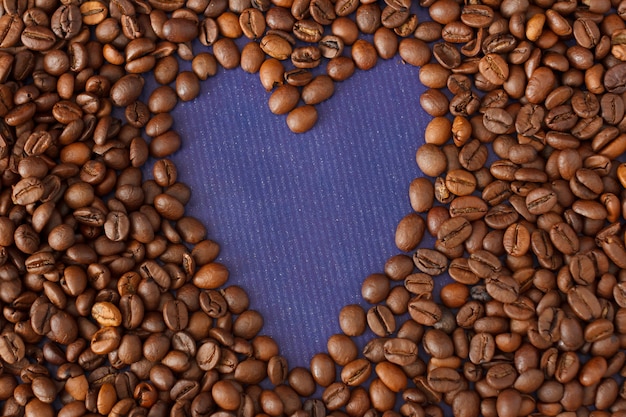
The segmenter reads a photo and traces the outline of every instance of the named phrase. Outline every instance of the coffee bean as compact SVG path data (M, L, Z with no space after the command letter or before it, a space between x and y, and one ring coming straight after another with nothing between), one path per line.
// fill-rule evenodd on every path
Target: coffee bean
M317 121L318 117L317 111L313 105L306 105L297 107L288 113L287 120L287 124L290 130L295 133L303 133L309 130L314 126Z
M315 383L313 377L310 372L306 369L302 367L294 367L289 373L287 380L296 393L301 396L306 397L312 395L316 388Z
M360 358L362 359L357 359L347 364L343 369L341 373L341 379L343 383L349 386L358 386L364 383L368 379L371 374L371 366L370 362L366 359Z
M421 324L431 326L438 322L441 318L441 308L437 304L430 300L414 298L409 302L409 314L411 315L412 319Z
M124 107L129 105L138 99L144 84L144 79L137 75L126 75L115 82L111 87L110 96L113 103L119 106Z
M335 365L332 359L327 354L323 353L318 353L311 358L310 365L311 374L316 383L321 386L325 387L331 384L335 379Z
M311 80L308 84L303 87L301 92L302 100L308 105L314 105L326 100L332 96L335 90L334 83L330 77L326 75L319 75Z
M267 365L267 375L272 383L275 385L279 385L287 380L288 374L288 365L287 360L283 357L278 355L271 358ZM260 364L264 362L259 361Z
M23 359L26 353L26 350L24 342L18 335L12 332L3 334L0 338L0 356L3 360L9 364L13 364Z
M300 94L297 88L291 85L287 84L279 87L273 92L268 101L268 105L272 113L277 114L284 114L289 112L295 108L300 98Z
M321 59L321 53L319 48L315 46L304 46L302 47L296 47L291 54L291 61L293 65L297 68L311 69L316 67L320 65Z
M406 387L408 382L406 376L400 367L392 363L385 361L376 364L375 371L379 379L384 385L388 389L392 392L400 392Z
M209 263L204 265L198 270L193 278L194 284L200 288L205 289L213 289L222 286L227 280L229 275L226 267L218 263Z
M448 262L446 258L442 253L435 250L420 248L414 253L413 260L416 267L423 272L432 275L439 275L444 272L448 265Z
M468 220L462 217L452 217L442 223L438 231L438 240L444 247L449 248L455 247L460 245L472 234L472 227Z
M376 65L377 61L377 53L375 48L372 44L367 41L363 39L358 39L352 45L351 52L351 56L357 68L363 70L368 70L372 68Z
M369 309L367 313L367 322L369 327L373 333L381 337L387 336L395 332L396 325L394 316L390 309L386 306L376 306Z
M434 202L434 186L427 178L417 178L410 183L409 194L412 208L417 212L426 212L431 208Z
M237 46L232 39L228 38L221 38L216 41L213 45L213 53L218 63L227 69L231 69L235 68L240 65L241 59L241 54Z
M444 393L453 391L459 387L461 382L459 373L453 369L449 368L440 367L432 370L428 375L428 383L432 389L437 392Z
M342 330L347 336L360 336L366 329L366 314L362 307L355 304L344 306L339 314L339 323Z
M239 22L244 35L250 39L257 39L261 37L265 30L266 26L265 18L262 13L258 9L252 8L248 8L243 10L239 16Z
M284 78L284 82L291 86L298 87L302 87L307 85L313 78L313 74L307 69L295 68L295 69L284 72L283 76Z
M261 47L263 51L271 57L282 61L288 58L291 54L293 49L289 42L284 38L278 35L274 34L268 34L262 38L261 43Z
M514 302L519 297L519 284L514 278L506 275L497 275L488 279L486 286L487 292L495 299L504 303Z
M476 364L480 364L485 362L489 362L493 357L495 350L495 342L492 336L488 333L479 333L472 337L470 341L470 345L469 358L472 363Z
M339 36L331 35L327 35L320 39L318 44L320 51L321 55L326 58L330 59L341 56L344 48L344 42Z
M396 228L395 241L396 246L401 250L407 252L415 249L422 239L424 234L425 227L425 223L422 217L415 213L411 213L401 219Z

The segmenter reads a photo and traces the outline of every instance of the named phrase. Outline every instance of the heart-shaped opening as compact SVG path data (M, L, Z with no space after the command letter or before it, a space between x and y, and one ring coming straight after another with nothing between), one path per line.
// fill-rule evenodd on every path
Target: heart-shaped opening
M222 71L202 85L202 94L194 102L180 103L174 111L175 127L184 139L182 150L172 157L178 167L180 179L191 186L194 194L186 210L207 224L210 237L223 245L219 261L227 265L231 273L229 283L240 285L249 292L252 308L260 311L265 318L263 333L274 337L292 365L307 366L312 355L325 350L328 337L340 331L337 319L338 312L346 304L361 303L361 281L370 273L382 271L386 258L398 253L392 235L398 220L411 211L407 192L410 181L419 174L414 157L417 147L422 143L427 117L419 107L418 97L423 88L418 82L417 68L405 64L398 58L380 62L373 70L356 72L352 78L337 84L334 97L317 106L320 118L316 128L302 135L295 135L286 128L284 116L272 115L267 106L268 95L259 83L257 74L246 74L242 70Z

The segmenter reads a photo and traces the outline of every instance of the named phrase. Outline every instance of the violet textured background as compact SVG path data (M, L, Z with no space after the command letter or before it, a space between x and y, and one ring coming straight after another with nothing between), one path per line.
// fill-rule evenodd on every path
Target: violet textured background
M232 274L228 284L239 284L249 292L252 307L266 318L262 333L274 337L292 366L308 366L311 355L326 350L327 337L340 331L337 319L341 307L352 302L365 305L360 296L361 281L369 274L382 271L386 259L399 252L394 244L395 227L399 219L411 211L408 196L409 182L420 174L415 161L415 152L423 140L424 129L429 119L419 106L419 96L423 89L418 80L418 68L403 63L399 56L387 61L380 60L373 70L356 72L352 78L336 85L334 97L318 106L319 122L312 131L298 135L290 133L284 117L271 114L267 107L268 94L261 86L257 76L238 70L220 70L216 76L203 83L201 96L192 102L179 104L175 110L175 128L184 139L183 148L173 158L179 170L179 178L191 186L194 193L187 212L201 219L208 227L210 237L223 245L218 261L226 264Z

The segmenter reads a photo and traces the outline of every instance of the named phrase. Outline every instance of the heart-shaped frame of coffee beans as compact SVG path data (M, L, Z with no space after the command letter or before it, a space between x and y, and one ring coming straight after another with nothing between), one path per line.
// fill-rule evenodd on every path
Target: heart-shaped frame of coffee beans
M619 162L626 148L626 0L549 0L419 1L431 18L419 24L412 1L296 0L130 0L66 2L5 0L0 11L0 163L3 167L0 200L0 260L3 314L0 341L2 415L49 416L55 415L240 416L436 416L625 416L626 264L623 223L626 166ZM272 113L285 114L288 127L297 134L311 129L317 121L316 105L332 96L336 83L397 54L407 63L420 67L419 78L428 89L420 98L421 107L432 117L415 160L426 177L415 179L408 189L413 212L399 221L395 237L400 254L386 261L384 274L372 274L363 281L362 294L370 309L353 304L342 309L338 320L343 333L330 336L326 352L313 356L309 368L290 369L273 339L259 334L264 321L240 286L227 286L228 268L216 261L220 246L208 238L201 222L184 214L190 188L177 181L177 167L168 159L182 144L169 113L179 100L190 101L198 95L201 81L215 74L218 65L259 74ZM145 103L139 101L144 85L142 74L152 71L159 86ZM433 277L447 273L453 280L435 294ZM140 169L153 157L152 180L142 182ZM353 339L369 331L376 336L360 349ZM419 247L426 230L437 239L432 248ZM191 71L180 71L176 56L191 63ZM197 40L213 52L193 53ZM251 39L240 52L234 39ZM115 115L114 108L124 108L124 121ZM322 62L327 74L313 75ZM321 387L321 398L310 398Z

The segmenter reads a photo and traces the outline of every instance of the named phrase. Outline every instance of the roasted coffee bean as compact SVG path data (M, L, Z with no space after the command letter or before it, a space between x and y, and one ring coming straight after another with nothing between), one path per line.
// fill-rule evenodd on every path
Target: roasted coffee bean
M494 108L490 108L485 111L483 115L483 123L486 129L491 132L497 134L503 134L508 133L511 129L514 123L513 116L508 113L505 109Z
M326 75L319 75L311 80L309 83L302 88L301 96L303 101L308 105L314 105L326 100L332 96L335 90L334 83L330 77Z
M311 374L316 383L321 386L325 387L331 384L335 379L335 365L332 359L326 353L320 353L315 355L311 358L310 365Z
M113 104L123 107L130 105L138 99L144 84L144 79L137 75L126 75L118 80L111 86L110 95Z
M505 275L496 275L488 279L486 283L486 288L489 295L495 299L504 303L509 303L514 302L518 298L520 290L519 288L519 284L513 277Z
M486 55L479 61L479 71L487 80L495 85L502 85L509 78L509 67L505 60L498 54L491 53Z
M267 365L267 375L272 383L276 385L280 385L282 383L287 380L288 374L288 367L287 360L283 357L278 355L271 358Z
M287 118L287 124L290 130L295 133L303 133L309 130L314 126L317 121L318 117L317 111L313 105L306 105L297 107L288 113Z
M343 369L341 373L341 379L343 383L349 386L357 386L362 384L368 379L371 374L371 366L370 362L366 359L361 358L353 361L347 364Z
M313 74L309 70L305 69L295 68L295 69L284 72L284 81L289 85L296 87L302 87L308 84L313 78Z
M296 47L291 54L291 60L293 64L296 68L304 68L308 69L317 67L320 63L321 59L321 53L319 48L315 46L305 46L301 47Z
M263 51L271 57L280 60L284 60L290 57L293 49L291 45L285 38L280 36L276 34L267 34L261 39L261 43L260 45Z
M352 59L355 63L356 67L362 70L367 70L372 68L376 65L377 61L377 52L374 46L366 40L362 39L359 39L352 44L351 53Z
M289 112L295 108L300 98L300 93L297 88L289 84L285 84L277 88L272 94L268 100L268 105L272 113L277 114L284 114Z
M326 387L322 395L322 400L326 408L332 411L340 408L347 404L350 395L349 390L346 384L340 382L336 382Z
M431 326L438 322L442 316L441 308L433 301L425 299L413 298L409 303L409 308L408 310L411 318L420 324Z
M418 346L414 342L408 339L400 338L393 338L388 340L384 344L384 353L385 357L388 361L397 365L404 366L414 363L417 359Z
M428 383L432 389L437 392L444 393L454 391L460 387L461 381L461 376L457 371L451 368L440 367L432 370L428 375Z
M353 304L343 307L339 314L339 323L342 330L347 336L360 336L366 329L366 313L360 305Z
M358 353L356 345L348 336L340 334L335 334L328 339L327 346L329 356L339 365L343 366L355 359Z
M430 249L421 248L416 251L413 257L413 261L418 269L423 272L432 275L439 275L443 273L448 266L448 262L445 256L440 252Z
M319 40L318 45L321 55L325 58L331 59L336 57L341 56L344 48L344 41L340 37L333 35L327 35Z
M438 239L444 247L449 248L455 247L461 245L467 239L468 239L472 232L472 227L468 220L463 217L452 217L442 223L438 231Z
M390 309L386 306L376 306L369 309L366 316L368 325L372 332L381 337L387 336L392 334L395 332L396 326L395 319Z

